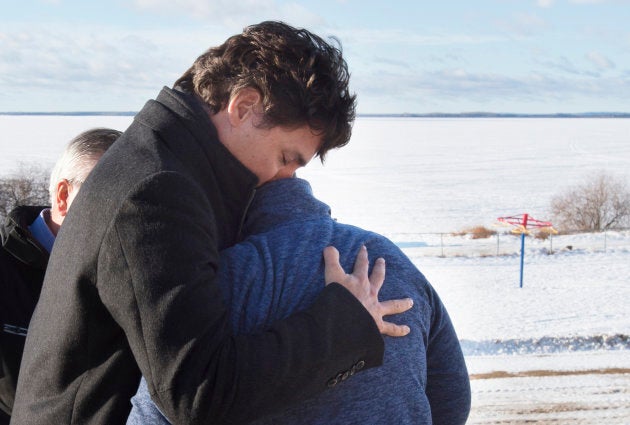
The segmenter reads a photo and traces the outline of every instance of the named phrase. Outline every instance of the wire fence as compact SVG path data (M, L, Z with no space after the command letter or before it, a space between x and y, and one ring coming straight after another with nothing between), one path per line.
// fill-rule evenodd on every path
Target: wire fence
M387 235L395 244L409 255L431 257L481 257L511 255L519 254L521 250L521 235L507 232L491 235L487 237L480 237L475 233L399 233ZM603 252L610 252L622 249L630 250L630 230L623 230L607 231L592 233L564 232L560 235L549 234L545 239L531 235L525 235L525 251L552 255L568 251Z

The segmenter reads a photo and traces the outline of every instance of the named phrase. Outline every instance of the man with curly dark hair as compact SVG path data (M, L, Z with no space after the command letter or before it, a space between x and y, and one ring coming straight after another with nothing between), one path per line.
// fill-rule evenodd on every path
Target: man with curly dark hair
M317 151L318 156L323 159L328 150L341 147L348 143L355 114L355 96L349 92L349 74L341 50L308 31L295 29L279 22L266 22L246 28L244 34L231 37L221 46L210 49L196 60L192 67L174 84L185 90L196 93L208 106L212 114L216 114L227 107L233 94L245 88L254 88L260 93L261 125L266 128L279 127L291 128L305 125L322 137L322 142Z
M142 373L156 405L175 423L244 423L324 391L332 378L348 371L358 372L382 364L384 345L380 333L400 337L409 332L408 326L385 322L382 317L410 309L411 299L378 302L378 292L384 279L385 263L377 260L369 276L367 252L361 250L351 274L346 274L333 247L324 250L326 287L311 306L253 335L233 335L216 279L220 250L235 244L256 188L266 182L291 176L309 160L349 141L356 99L348 90L348 70L340 50L311 33L276 21L250 26L220 46L206 51L171 89L165 88L137 114L132 124L105 155L87 179L55 243L39 303L29 328L14 410L13 424L124 424Z

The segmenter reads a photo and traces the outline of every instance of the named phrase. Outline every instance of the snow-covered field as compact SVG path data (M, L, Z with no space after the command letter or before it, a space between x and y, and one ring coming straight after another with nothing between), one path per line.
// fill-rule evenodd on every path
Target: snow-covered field
M383 233L398 243L436 288L446 304L462 342L472 379L473 407L469 423L498 424L542 423L557 424L630 424L630 231L552 237L552 241L526 240L523 288L519 288L519 239L503 234L499 237L502 256L491 255L498 249L496 237L480 241L451 236L451 232L478 225L493 227L497 217L527 213L539 220L550 220L548 205L552 196L602 170L630 179L630 119L458 119L358 118L350 145L330 154L324 166L314 163L298 174L312 182L316 196L330 204L336 219ZM9 173L17 161L52 163L68 139L85 129L96 126L110 126L124 131L132 117L26 117L0 116L1 152L0 173Z
M424 257L416 258L415 262L438 289L448 308L462 342L473 388L473 407L469 423L490 424L630 424L630 234L625 232L626 245L606 252L582 252L568 251L550 255L526 252L523 288L519 288L519 256L452 258Z

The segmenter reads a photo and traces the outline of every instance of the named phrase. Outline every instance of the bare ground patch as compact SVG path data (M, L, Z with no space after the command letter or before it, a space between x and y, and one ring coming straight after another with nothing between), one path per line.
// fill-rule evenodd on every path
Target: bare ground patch
M518 377L533 377L556 376L581 375L600 374L600 375L607 374L626 374L630 373L630 369L626 368L608 368L604 369L596 369L569 371L547 370L535 370L519 372L496 371L485 373L473 374L469 375L471 380L484 379L513 378Z
M498 371L471 375L471 388L473 393L472 408L467 425L604 425L630 425L630 368L616 367L603 367L587 370L565 371L541 369L519 372Z

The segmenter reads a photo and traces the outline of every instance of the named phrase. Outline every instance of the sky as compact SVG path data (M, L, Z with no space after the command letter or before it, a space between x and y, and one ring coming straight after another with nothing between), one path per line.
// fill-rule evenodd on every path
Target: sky
M435 1L407 0L392 1L350 0L119 0L97 1L73 0L2 0L0 12L0 112L138 111L148 99L154 98L163 86L170 86L203 51L242 31L245 26L265 20L280 20L325 37L334 36L340 40L351 74L351 88L358 96L358 114L460 112L537 113L630 112L630 0L487 0Z

